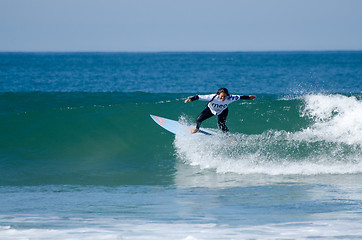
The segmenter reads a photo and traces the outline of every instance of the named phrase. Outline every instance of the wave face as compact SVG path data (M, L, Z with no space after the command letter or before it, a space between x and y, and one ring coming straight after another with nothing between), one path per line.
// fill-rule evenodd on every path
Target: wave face
M159 131L149 117L149 112L159 112L161 104L155 104L158 96L150 94L139 93L135 98L133 94L103 93L3 93L1 97L4 111L1 115L0 122L1 139L0 144L1 166L0 183L5 184L24 184L28 185L47 184L102 184L106 185L119 184L164 184L170 181L167 176L172 175L172 149L165 145L173 140L171 135L160 136ZM154 142L155 137L159 139L159 143ZM155 154L154 148L159 149Z
M192 123L204 107L206 102L183 103L184 94L120 93L46 93L32 92L28 93L0 93L2 111L0 115L0 185L78 184L83 185L126 185L137 184L164 185L173 184L178 160L204 169L209 168L221 173L282 175L287 174L309 175L314 174L346 174L362 172L362 105L360 95L346 96L337 94L327 95L319 94L299 96L290 96L260 95L255 101L241 101L230 105L230 110L227 124L231 131L231 136L196 137L178 138L156 125L148 115L154 114L169 118ZM216 117L203 122L203 127L216 128Z

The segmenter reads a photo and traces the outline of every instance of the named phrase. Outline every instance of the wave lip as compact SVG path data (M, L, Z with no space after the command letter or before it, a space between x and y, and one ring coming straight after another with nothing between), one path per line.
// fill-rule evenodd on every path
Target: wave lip
M307 95L305 98L305 108L302 114L314 120L315 124L311 127L304 130L301 135L306 135L304 137L317 139L325 141L344 143L350 145L358 144L361 148L362 142L362 102L355 97L348 97L341 95Z

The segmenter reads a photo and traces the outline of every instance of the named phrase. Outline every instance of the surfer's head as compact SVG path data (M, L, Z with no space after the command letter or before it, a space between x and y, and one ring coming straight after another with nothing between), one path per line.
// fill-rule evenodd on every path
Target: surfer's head
M216 92L218 93L216 93L221 101L225 101L227 97L228 96L229 96L228 90L225 88L221 88Z

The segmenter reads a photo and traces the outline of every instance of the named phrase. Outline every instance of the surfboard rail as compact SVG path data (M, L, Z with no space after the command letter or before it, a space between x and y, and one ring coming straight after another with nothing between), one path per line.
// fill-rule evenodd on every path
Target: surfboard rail
M185 124L178 121L173 120L158 116L150 114L150 117L160 126L166 130L176 135L184 136L188 136L193 135L192 133L191 135L191 131L194 127L188 124ZM198 132L194 134L212 135L218 134L217 133L207 129L201 128L200 128Z

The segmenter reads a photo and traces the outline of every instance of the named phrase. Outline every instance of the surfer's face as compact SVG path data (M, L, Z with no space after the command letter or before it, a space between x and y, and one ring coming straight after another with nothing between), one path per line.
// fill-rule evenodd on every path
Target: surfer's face
M218 94L219 98L221 101L225 101L227 97L227 94L223 92L222 91L219 95Z

